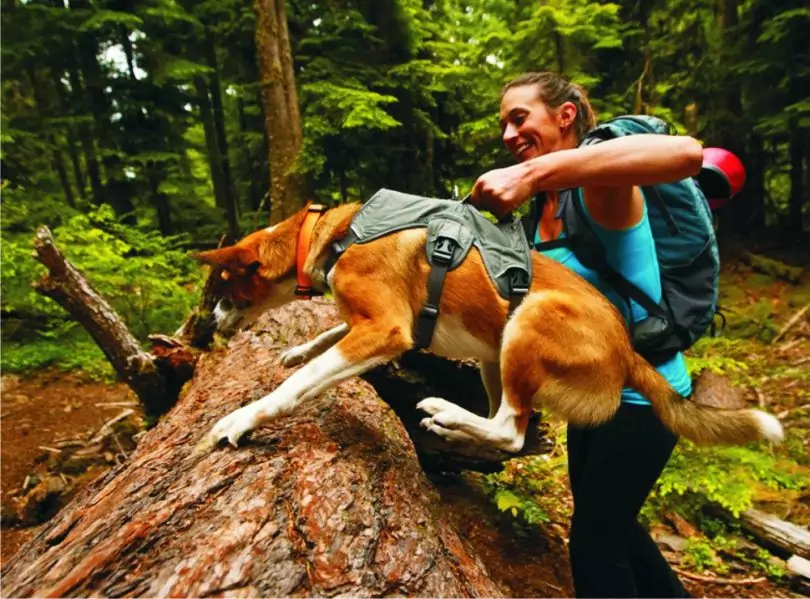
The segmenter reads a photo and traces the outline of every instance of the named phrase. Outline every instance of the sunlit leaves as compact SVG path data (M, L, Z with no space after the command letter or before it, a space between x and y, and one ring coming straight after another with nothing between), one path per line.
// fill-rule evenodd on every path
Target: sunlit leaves
M132 30L139 28L143 24L143 20L136 15L130 13L108 10L100 10L96 12L79 27L80 31L92 31L111 26L117 27L122 26Z

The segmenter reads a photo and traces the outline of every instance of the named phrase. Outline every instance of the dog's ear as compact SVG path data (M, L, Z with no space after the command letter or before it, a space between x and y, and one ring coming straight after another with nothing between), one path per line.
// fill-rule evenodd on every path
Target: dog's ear
M246 248L237 246L230 246L224 248L194 253L192 257L201 262L213 266L218 266L227 268L240 267L245 268L255 261L251 251Z

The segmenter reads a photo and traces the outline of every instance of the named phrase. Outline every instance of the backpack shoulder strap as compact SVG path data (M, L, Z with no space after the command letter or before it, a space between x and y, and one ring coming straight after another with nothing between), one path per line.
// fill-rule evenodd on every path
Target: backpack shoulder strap
M533 247L534 237L539 222L546 196L545 191L531 198L529 211L521 219L521 223L523 227L526 238L530 247Z
M647 311L649 317L637 323L631 318L627 320L635 349L647 357L647 349L653 348L660 337L671 329L672 321L666 307L656 302L645 292L610 265L606 258L605 248L588 219L581 204L572 192L566 195L563 218L566 235L570 240L569 246L577 258L585 267L595 271L599 277L614 289L628 306L628 312L632 315L631 300L637 303Z

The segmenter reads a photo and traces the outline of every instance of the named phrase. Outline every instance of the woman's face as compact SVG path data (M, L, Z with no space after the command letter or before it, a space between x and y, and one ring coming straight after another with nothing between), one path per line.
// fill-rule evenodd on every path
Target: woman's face
M507 149L521 162L564 148L565 141L559 111L551 109L540 99L536 85L531 84L508 89L502 98L499 118L503 141Z

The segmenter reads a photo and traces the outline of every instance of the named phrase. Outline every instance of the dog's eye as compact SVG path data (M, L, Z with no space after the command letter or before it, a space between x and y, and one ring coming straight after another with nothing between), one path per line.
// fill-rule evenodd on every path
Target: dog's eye
M222 280L226 281L229 280L230 276L230 272L228 270L224 270L221 272L221 276Z

